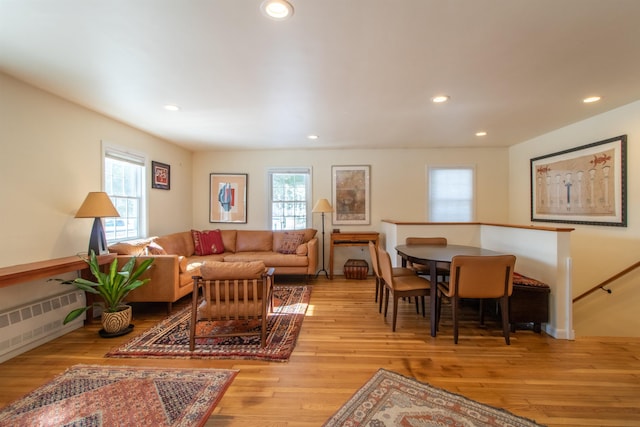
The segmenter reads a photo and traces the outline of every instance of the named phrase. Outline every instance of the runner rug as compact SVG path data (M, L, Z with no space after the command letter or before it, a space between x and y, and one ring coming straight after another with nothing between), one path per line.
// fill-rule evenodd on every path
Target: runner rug
M190 306L173 315L121 346L110 351L106 357L189 358L244 359L275 361L287 361L295 346L310 298L311 288L307 286L276 286L274 290L274 311L268 318L268 333L266 346L262 349L259 336L240 336L197 339L194 351L189 351L189 330L191 318L191 310ZM260 320L252 320L244 322L199 322L198 327L218 329L235 328L243 328L253 331L260 331Z
M76 365L19 400L0 410L0 426L151 426L155 427L166 426L202 426L237 374L236 370L114 367L91 365Z
M325 426L411 426L415 425L426 426L497 426L530 427L539 425L532 421L519 417L504 410L484 405L462 396L451 393L386 370L380 369L338 412L326 422Z

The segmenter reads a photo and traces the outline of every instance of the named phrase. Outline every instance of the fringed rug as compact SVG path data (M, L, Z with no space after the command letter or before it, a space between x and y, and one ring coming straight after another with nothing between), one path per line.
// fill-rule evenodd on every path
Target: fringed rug
M0 410L0 426L89 426L93 427L104 426L181 426L202 426L237 374L236 370L116 367L85 365L76 365L19 400Z
M504 410L484 405L459 395L451 393L386 370L380 369L337 413L326 422L324 426L377 426L375 427L412 425L429 426L496 426L531 427L540 425L532 421L514 415Z
M311 288L307 286L276 286L274 290L274 311L268 318L268 334L266 346L262 349L259 336L240 336L197 339L194 351L189 351L189 330L191 318L191 310L190 306L171 316L152 328L119 347L110 351L106 356L113 357L195 358L238 359L248 359L274 361L287 361L295 346L310 298ZM244 328L251 331L260 330L260 320L243 322L199 322L198 327L218 329L235 328Z

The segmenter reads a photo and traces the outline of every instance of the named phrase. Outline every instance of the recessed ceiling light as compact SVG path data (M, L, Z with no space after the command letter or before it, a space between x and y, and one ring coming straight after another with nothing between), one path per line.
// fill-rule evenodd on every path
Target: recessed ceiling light
M168 104L164 106L165 109L169 111L179 111L180 109L181 108L176 105L170 104Z
M311 134L313 135L308 135L307 138L311 140L315 140L319 139L319 136L317 135Z
M475 135L480 137L482 136L486 136L487 134L487 132L485 131L479 131L478 133L477 131Z
M584 103L591 103L596 102L601 100L601 97L599 96L591 96L584 99L583 100Z
M260 8L263 14L268 17L275 20L284 20L288 18L293 15L293 7L288 1L284 0L264 0L261 5Z
M445 95L437 95L439 96L435 96L432 98L432 102L437 103L443 103L449 100L450 98L449 96Z

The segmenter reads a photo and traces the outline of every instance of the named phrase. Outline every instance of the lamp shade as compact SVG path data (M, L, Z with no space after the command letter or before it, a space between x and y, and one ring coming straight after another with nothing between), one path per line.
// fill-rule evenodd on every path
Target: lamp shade
M319 199L315 205L312 210L313 213L326 213L333 212L333 209L331 205L327 199Z
M114 206L106 192L90 192L85 199L75 216L77 218L90 218L113 217L118 217L120 216L117 210Z

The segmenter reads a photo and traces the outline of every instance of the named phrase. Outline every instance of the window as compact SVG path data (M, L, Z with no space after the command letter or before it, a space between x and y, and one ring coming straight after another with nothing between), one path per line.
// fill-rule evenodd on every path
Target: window
M466 222L473 221L475 215L474 211L475 197L474 174L474 169L470 167L430 167L428 170L428 178L429 182L428 189L428 220L435 222Z
M272 230L290 230L307 228L309 224L311 205L310 199L311 195L310 188L311 176L310 169L306 168L298 169L273 169L269 171L269 189L270 193L269 216Z
M110 197L120 215L118 218L106 218L104 223L106 236L108 243L117 241L144 237L146 226L145 225L146 199L144 179L145 175L145 161L144 157L116 149L112 147L104 147L104 190Z

